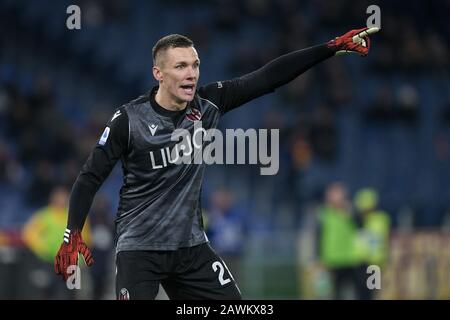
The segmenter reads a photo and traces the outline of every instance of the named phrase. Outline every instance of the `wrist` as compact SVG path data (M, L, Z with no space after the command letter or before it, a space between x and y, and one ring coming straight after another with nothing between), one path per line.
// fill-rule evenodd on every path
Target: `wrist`
M336 42L336 40L339 38L334 38L326 43L327 48L331 50L334 54L335 53L340 50L340 48L343 46Z
M71 232L71 230L67 228L66 227L64 234L64 239L63 239L65 243L69 243Z

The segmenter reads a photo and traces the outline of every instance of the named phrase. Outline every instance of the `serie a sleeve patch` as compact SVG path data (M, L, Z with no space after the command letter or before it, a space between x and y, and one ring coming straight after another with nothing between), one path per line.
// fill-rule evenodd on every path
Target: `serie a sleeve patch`
M103 145L107 142L108 136L109 138L110 128L108 127L106 127L99 141L100 146L101 145Z

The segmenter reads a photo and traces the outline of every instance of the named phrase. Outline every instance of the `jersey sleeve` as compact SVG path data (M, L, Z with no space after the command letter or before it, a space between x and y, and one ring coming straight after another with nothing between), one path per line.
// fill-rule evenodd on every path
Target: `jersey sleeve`
M81 230L83 226L95 195L98 190L110 173L119 159L128 153L129 143L129 122L128 115L123 107L116 111L107 124L97 143L82 168L73 186L70 197L69 204L69 214L67 228L71 230L76 229Z
M205 85L199 89L199 95L215 104L219 108L221 115L248 102L260 96L275 91L266 84L265 74L256 72L249 74L243 76L235 79L215 82Z

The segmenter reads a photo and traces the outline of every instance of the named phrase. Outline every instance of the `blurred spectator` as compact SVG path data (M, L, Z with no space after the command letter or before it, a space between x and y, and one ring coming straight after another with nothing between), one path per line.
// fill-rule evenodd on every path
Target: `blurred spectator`
M100 193L96 198L94 202L89 215L92 233L92 252L95 262L91 270L93 285L93 294L92 298L95 300L101 299L105 299L108 292L115 292L107 285L114 282L114 278L110 276L113 274L111 266L114 265L114 246L113 225L111 215L111 210L108 200Z
M219 0L218 4L215 8L216 12L214 22L217 29L230 32L233 31L239 27L239 22L241 18L240 2L225 0Z
M337 140L338 139L334 113L325 105L317 105L314 111L310 132L310 137L315 155L318 159L329 162L334 160L338 146Z
M331 273L334 292L334 299L348 299L356 295L359 280L358 273L359 261L354 248L357 231L357 226L351 215L350 203L347 197L347 192L346 188L343 184L335 182L327 186L325 193L325 202L323 206L319 211L319 230L318 234L319 238L319 255L321 264Z
M378 194L376 190L371 188L363 188L358 191L354 198L354 203L355 209L361 220L361 228L359 234L359 241L356 242L358 254L363 262L362 270L360 274L364 275L369 265L375 265L381 268L386 264L388 258L389 252L390 217L386 212L378 209ZM360 280L360 293L363 299L372 299L376 291L367 289L365 278Z
M7 185L18 186L20 181L23 176L23 169L21 165L16 160L10 147L0 138L0 184L4 183Z
M33 207L42 207L48 199L55 185L55 181L56 169L48 160L42 160L36 163L33 172L32 181L28 188L26 195L27 195L26 199L29 205Z
M223 258L235 280L239 283L241 266L240 261L244 246L246 229L245 222L245 212L237 206L233 193L229 189L223 188L213 193L211 197L211 205L207 214L206 225L207 235L212 245L215 249Z
M405 84L403 84L399 89L397 93L397 97L394 97L391 87L380 87L376 93L373 104L366 110L366 120L380 125L404 123L413 125L417 124L418 98L417 90L412 86Z
M45 298L55 299L67 296L71 291L66 289L66 284L54 276L54 259L61 243L62 236L66 227L68 212L68 191L63 187L56 187L51 192L48 205L36 211L25 225L22 231L22 237L25 244L34 254L39 260L38 267L29 274L31 280L43 287ZM88 246L91 242L89 224L88 221L83 229L83 237Z

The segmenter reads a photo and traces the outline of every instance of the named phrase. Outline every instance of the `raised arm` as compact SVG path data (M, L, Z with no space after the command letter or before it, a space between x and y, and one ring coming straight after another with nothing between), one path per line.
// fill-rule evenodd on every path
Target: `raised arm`
M271 61L258 70L232 80L217 82L209 84L199 90L200 95L216 104L224 113L245 103L263 95L272 92L277 88L291 81L315 65L333 56L348 53L356 53L362 56L367 55L370 47L370 42L369 35L378 31L378 28L364 28L351 31L326 43L286 54Z

